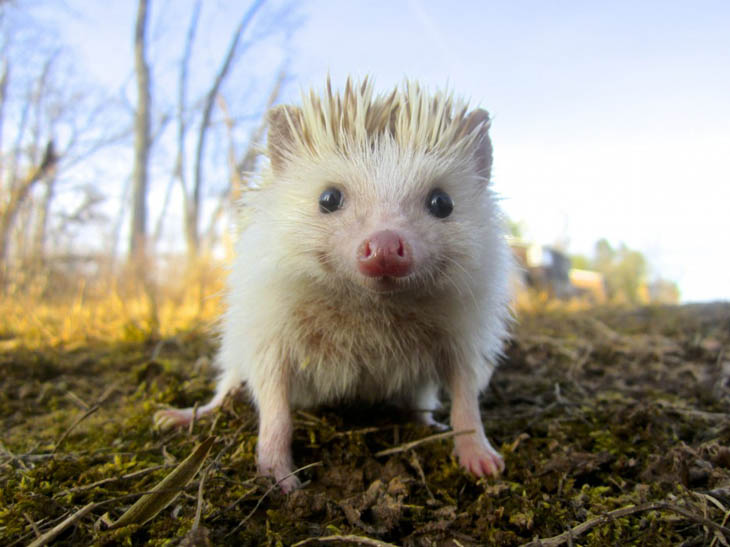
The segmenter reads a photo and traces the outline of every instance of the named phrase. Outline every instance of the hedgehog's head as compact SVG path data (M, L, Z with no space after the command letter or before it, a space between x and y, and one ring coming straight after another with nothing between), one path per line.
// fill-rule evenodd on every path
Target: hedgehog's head
M290 255L298 268L311 277L382 292L414 289L427 290L452 287L457 289L475 273L484 256L485 230L496 229L494 205L488 186L492 161L488 114L480 109L469 111L466 105L447 94L428 95L419 85L410 82L386 96L375 96L368 80L357 86L348 81L343 94L333 94L329 82L322 98L312 93L303 98L302 107L280 106L269 112L268 152L273 176L270 189L278 201L277 216L287 217L281 224Z

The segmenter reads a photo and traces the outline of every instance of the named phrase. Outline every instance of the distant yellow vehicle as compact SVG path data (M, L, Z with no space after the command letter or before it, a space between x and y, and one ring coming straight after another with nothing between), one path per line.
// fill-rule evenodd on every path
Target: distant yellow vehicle
M510 239L510 245L522 272L522 285L546 293L551 297L566 300L573 298L584 298L595 304L604 303L607 298L604 276L600 272L571 268L570 258L562 251L553 247L526 243L516 239Z
M603 303L607 300L604 275L598 272L590 270L576 269L574 268L569 271L569 278L572 285L578 292L577 296L587 298L595 303Z

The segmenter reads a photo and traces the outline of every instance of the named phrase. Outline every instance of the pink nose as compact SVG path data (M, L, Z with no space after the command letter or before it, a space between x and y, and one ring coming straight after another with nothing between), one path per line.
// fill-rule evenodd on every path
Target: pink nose
M373 234L362 242L358 249L357 256L359 270L364 275L370 277L403 277L410 273L413 262L410 248L397 233L389 230L384 230Z

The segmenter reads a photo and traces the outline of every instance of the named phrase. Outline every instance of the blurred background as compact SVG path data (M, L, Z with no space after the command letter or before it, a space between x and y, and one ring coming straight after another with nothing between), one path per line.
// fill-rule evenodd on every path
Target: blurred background
M328 74L339 88L348 76L373 76L378 90L390 90L408 76L432 89L448 88L491 112L495 157L493 185L509 218L512 245L524 269L524 284L531 300L621 304L672 303L729 299L730 161L730 5L726 2L574 2L307 1L142 0L121 2L16 0L0 2L0 279L8 310L15 296L15 320L34 308L67 294L77 300L76 314L94 291L112 298L105 309L135 307L123 289L133 279L143 279L139 305L153 327L164 323L162 302L176 286L178 303L192 297L196 315L209 307L209 295L218 293L234 233L232 204L261 168L260 150L265 142L264 112L274 103L297 102L302 90L321 89Z

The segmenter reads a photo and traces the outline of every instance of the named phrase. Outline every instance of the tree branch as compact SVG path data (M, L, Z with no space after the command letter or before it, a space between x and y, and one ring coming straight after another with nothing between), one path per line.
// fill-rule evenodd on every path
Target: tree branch
M250 175L254 168L255 162L260 152L260 145L267 126L265 114L252 132L249 138L247 147L242 159L236 164L235 160L229 159L230 167L232 171L228 186L220 196L216 208L211 217L206 233L205 240L207 248L212 248L215 238L215 231L217 223L222 216L227 203L238 200L245 185L243 176ZM270 92L264 112L268 111L277 101L286 78L286 69L282 67ZM230 148L233 149L232 136L229 134ZM233 125L233 121L227 116L227 124Z
M202 118L200 123L196 153L192 200L186 212L186 232L188 240L188 250L193 256L197 254L199 244L198 229L198 220L200 208L200 199L202 184L203 158L207 131L215 102L216 97L222 84L228 73L236 53L241 36L251 22L257 12L263 5L265 0L256 0L250 7L241 20L236 30L223 62L206 97Z
M8 246L10 231L21 205L25 200L34 185L42 178L52 171L56 166L58 159L55 153L53 140L49 140L47 144L42 158L40 164L33 169L31 171L25 179L15 184L10 193L9 200L5 206L0 212L0 265L5 263L7 256Z

